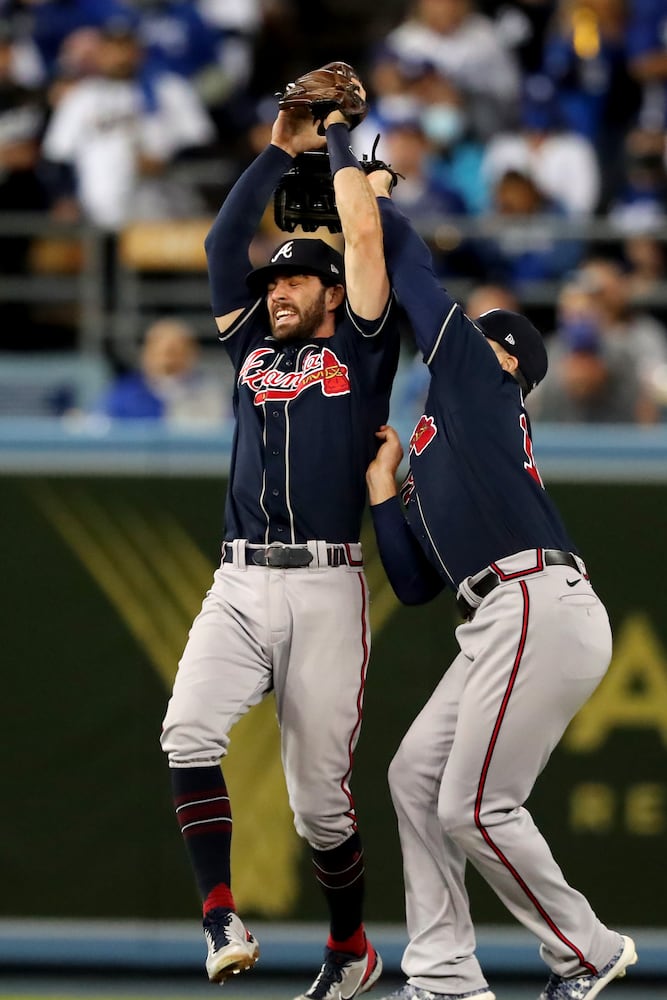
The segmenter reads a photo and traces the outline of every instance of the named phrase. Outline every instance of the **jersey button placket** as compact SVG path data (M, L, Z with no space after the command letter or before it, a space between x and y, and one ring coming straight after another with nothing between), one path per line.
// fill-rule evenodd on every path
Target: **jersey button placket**
M285 535L284 525L289 520L285 494L286 470L285 466L286 456L286 430L284 409L274 408L269 411L269 417L265 425L266 438L265 453L265 504L269 519L269 533L271 537L280 530L276 522L280 522L282 529L281 534Z

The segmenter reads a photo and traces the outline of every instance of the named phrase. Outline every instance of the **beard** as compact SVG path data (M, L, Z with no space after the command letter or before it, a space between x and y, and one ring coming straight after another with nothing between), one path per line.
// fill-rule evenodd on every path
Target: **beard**
M278 340L303 340L312 339L324 321L326 315L325 298L326 289L323 287L315 299L306 307L302 311L292 305L296 312L294 319L288 328L276 329L273 314L269 316L272 334Z

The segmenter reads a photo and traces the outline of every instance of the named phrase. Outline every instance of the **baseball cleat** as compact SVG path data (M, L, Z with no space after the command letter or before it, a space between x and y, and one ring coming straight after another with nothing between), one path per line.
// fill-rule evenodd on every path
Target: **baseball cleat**
M567 978L562 977L552 974L544 990L537 1000L593 1000L612 980L625 976L627 967L637 962L637 956L633 940L629 937L623 935L623 945L607 964L594 975L585 975Z
M204 934L208 949L206 964L206 971L211 982L222 983L229 977L253 966L259 958L259 946L257 940L247 930L237 914L228 910L214 909L203 919Z
M487 987L468 992L455 994L447 994L435 993L406 982L402 988L386 997L378 1000L495 1000L495 996Z
M382 963L380 956L368 941L366 951L361 957L351 954L325 948L325 960L317 977L308 991L294 1000L349 1000L369 990L381 975Z

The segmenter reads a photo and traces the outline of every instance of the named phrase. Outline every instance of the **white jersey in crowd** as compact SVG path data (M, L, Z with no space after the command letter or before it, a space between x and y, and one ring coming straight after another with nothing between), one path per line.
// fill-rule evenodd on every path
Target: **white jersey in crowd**
M180 76L166 73L154 80L155 110L148 110L141 86L135 81L88 78L74 85L57 106L44 138L43 151L47 159L72 165L76 174L79 200L88 218L102 228L117 230L131 219L174 216L175 212L168 195L168 185L159 177L140 177L137 168L138 156L144 156L168 162L182 149L208 144L214 137L214 126L192 86Z
M600 194L600 174L595 152L590 142L584 137L572 132L558 132L546 136L539 145L531 144L524 136L513 133L502 133L492 138L487 146L482 165L483 177L492 189L507 171L518 171L531 177L543 193L558 202L569 215L588 215L594 211Z
M517 98L519 91L519 73L513 57L498 38L491 19L481 14L470 14L457 29L448 34L441 34L414 20L408 20L390 33L386 40L389 50L408 62L430 62L443 76L451 78L456 84L472 94L488 94L501 101L512 102Z

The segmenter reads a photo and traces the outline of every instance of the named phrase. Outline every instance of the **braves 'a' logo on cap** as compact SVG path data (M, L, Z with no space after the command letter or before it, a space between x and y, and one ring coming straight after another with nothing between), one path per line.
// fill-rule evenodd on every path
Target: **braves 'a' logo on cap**
M437 434L437 429L433 417L422 415L413 432L410 441L409 450L417 455L421 455L426 448Z
M281 257L289 260L293 254L293 241L287 241L277 250L271 258L271 262L274 263Z

